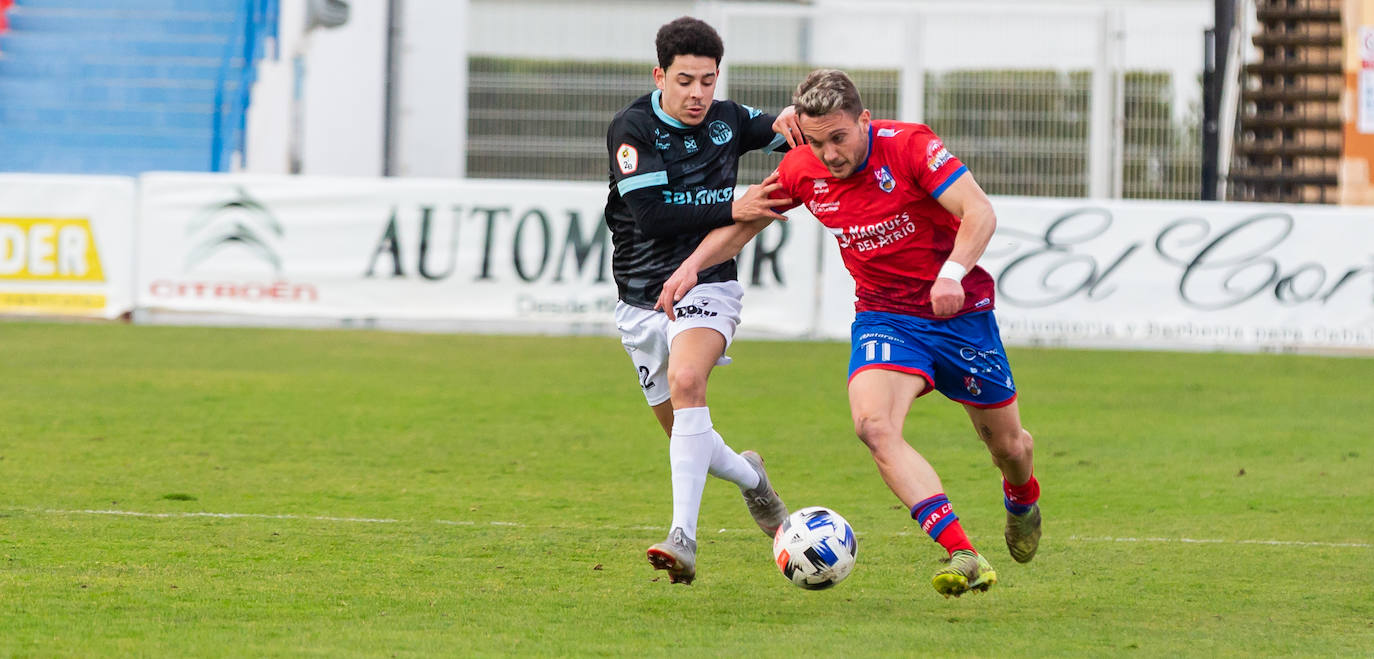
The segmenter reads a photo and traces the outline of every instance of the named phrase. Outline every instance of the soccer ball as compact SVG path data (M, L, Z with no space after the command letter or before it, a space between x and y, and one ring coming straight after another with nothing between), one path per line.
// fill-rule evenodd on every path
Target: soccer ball
M854 568L857 552L857 543L853 529L847 521L837 513L825 507L813 506L794 511L778 529L774 537L773 552L776 564L785 577L801 588L815 590L830 588L845 579Z

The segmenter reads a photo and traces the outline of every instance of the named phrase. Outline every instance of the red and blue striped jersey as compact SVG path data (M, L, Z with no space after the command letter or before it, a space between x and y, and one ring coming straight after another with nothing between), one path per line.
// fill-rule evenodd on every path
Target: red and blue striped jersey
M876 120L870 123L868 158L849 177L835 179L810 148L792 149L779 166L781 189L773 194L790 198L809 209L837 240L843 261L856 283L856 311L879 311L935 319L930 302L930 288L951 251L961 221L936 200L951 184L967 173L967 168L947 150L938 136L926 125ZM963 280L966 304L956 315L993 309L994 281L987 271L975 265Z

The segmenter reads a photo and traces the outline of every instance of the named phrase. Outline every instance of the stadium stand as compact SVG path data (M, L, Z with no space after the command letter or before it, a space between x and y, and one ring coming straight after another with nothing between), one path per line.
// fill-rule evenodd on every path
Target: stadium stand
M242 151L248 99L257 64L276 35L277 0L19 0L10 9L0 64L0 171L102 174L135 174L147 170L224 171L230 168L233 153Z
M1231 168L1228 195L1232 201L1308 203L1335 203L1341 194L1338 176L1344 136L1341 96L1345 86L1342 8L1341 0L1257 0L1255 11L1260 31L1251 38L1260 55L1259 61L1246 64L1237 142Z

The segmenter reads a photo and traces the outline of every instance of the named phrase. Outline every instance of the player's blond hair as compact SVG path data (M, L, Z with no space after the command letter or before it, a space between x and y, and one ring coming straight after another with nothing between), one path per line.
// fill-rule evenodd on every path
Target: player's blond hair
M857 88L851 79L842 71L834 69L817 69L810 73L798 87L793 97L793 103L797 113L817 117L827 115L836 111L842 111L855 119L865 110Z

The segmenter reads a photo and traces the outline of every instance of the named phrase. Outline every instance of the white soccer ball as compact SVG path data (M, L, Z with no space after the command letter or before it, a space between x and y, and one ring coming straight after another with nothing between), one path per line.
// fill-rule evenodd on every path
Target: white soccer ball
M825 507L813 506L794 511L777 530L773 544L774 559L782 574L799 587L814 590L829 588L845 579L854 568L857 552L857 541L852 527L841 515Z

